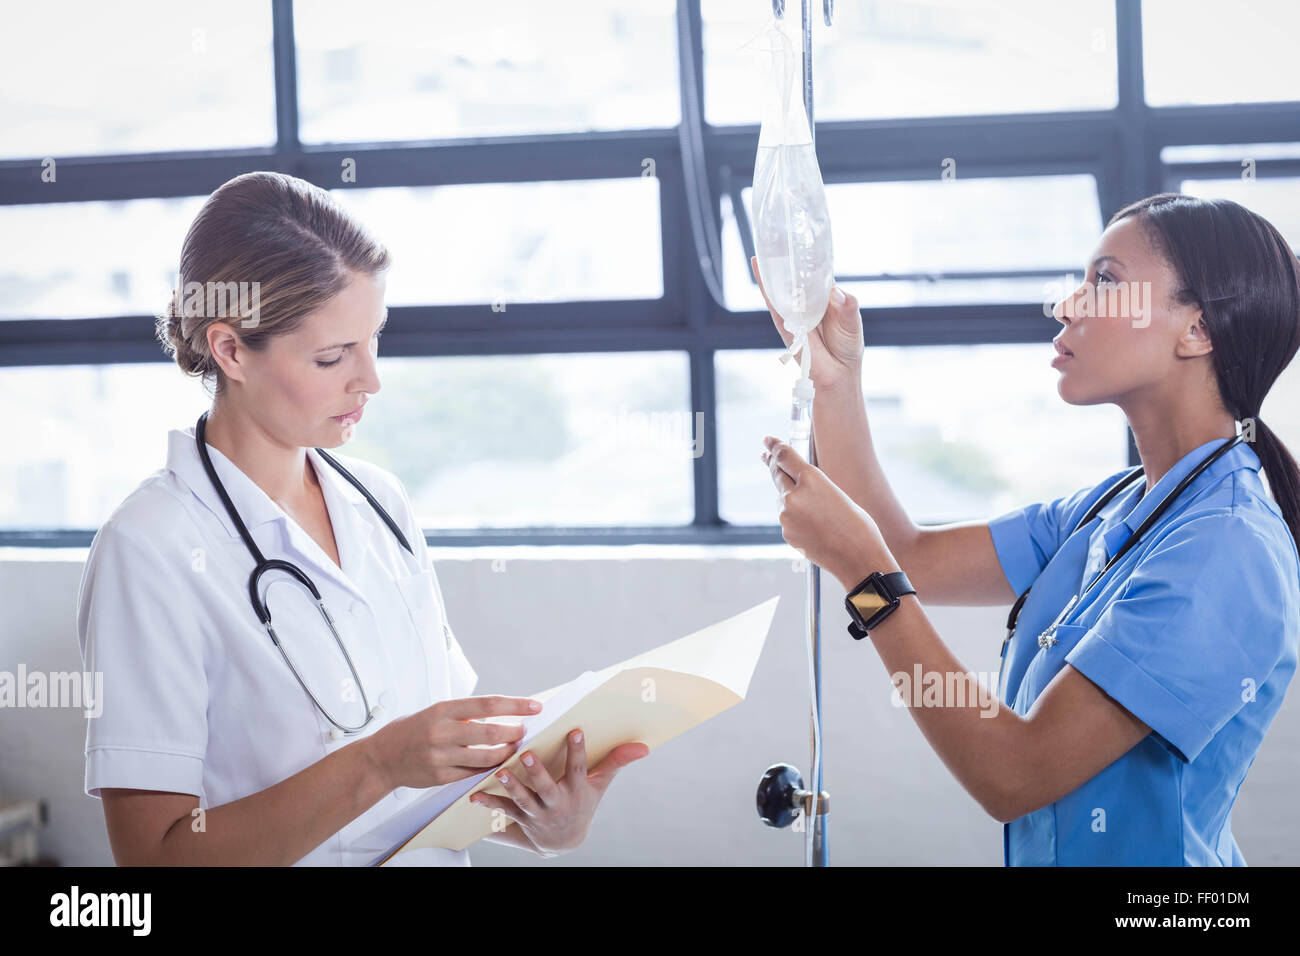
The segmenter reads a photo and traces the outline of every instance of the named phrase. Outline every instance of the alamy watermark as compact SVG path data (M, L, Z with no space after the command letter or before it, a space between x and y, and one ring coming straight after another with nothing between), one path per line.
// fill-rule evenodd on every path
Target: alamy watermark
M54 894L50 899L51 908L49 922L52 927L116 927L131 928L133 936L148 936L151 931L151 892L82 892L75 883L69 891Z
M102 696L103 672L27 671L25 664L19 664L17 672L0 671L0 708L83 708L86 718L98 718L102 713L103 701Z
M176 312L182 319L182 335L187 338L194 324L187 321L198 318L240 318L240 328L256 328L260 323L260 281L199 282L195 281L185 282L182 275L178 273L175 284L171 292Z
M616 412L605 411L599 414L593 423L595 431L612 435L617 446L623 448L649 448L670 454L701 458L703 451L704 412L679 411L629 411L625 405L620 405Z
M976 672L953 672L923 671L921 664L915 663L911 673L899 671L891 675L892 688L891 701L895 707L979 707L982 717L993 717L999 708L999 699L991 687L996 686L996 675Z
M1144 328L1150 326L1152 293L1150 281L1108 282L1084 285L1082 295L1073 295L1079 286L1072 272L1059 280L1053 280L1044 284L1043 315L1048 318L1055 318L1054 305L1072 296L1075 319L1095 316L1132 319L1133 328Z

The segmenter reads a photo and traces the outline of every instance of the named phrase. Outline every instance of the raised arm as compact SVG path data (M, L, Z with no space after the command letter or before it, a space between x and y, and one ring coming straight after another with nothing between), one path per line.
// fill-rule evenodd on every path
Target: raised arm
M982 520L935 526L919 526L911 520L893 490L876 456L863 399L857 380L848 388L818 388L814 404L814 432L819 468L875 520L886 542L925 604L975 606L1011 604L1017 596L1008 582L996 554L987 521Z

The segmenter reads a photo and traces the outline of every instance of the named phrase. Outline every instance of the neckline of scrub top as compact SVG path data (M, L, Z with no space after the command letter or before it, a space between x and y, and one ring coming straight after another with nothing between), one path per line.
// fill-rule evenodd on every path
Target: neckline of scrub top
M1119 503L1109 512L1111 516L1127 511L1126 515L1103 532L1107 560L1117 552L1129 535L1136 531L1170 491L1205 458L1228 439L1216 438L1199 446L1184 456L1156 482L1151 491L1141 494L1146 482L1135 482L1135 488L1121 493ZM1215 483L1227 473L1243 468L1260 469L1261 463L1256 452L1244 441L1227 452L1197 477L1161 517L1162 521L1172 517L1176 509L1190 499L1195 492L1209 483ZM1103 522L1109 522L1111 518L1103 518Z
M307 452L322 486L342 566L335 563L318 543L250 478L221 452L208 442L209 458L246 527L255 540L254 529L266 523L280 521L293 546L321 572L327 574L356 594L362 595L348 571L355 572L378 527L379 518L363 494L321 458L314 448L308 448ZM167 468L177 475L217 518L230 537L243 543L236 528L202 464L196 444L193 425L183 429L173 429L169 433ZM337 526L337 522L348 519L340 508L330 508L331 500L351 503L351 517L358 521L356 551L352 550L350 536Z

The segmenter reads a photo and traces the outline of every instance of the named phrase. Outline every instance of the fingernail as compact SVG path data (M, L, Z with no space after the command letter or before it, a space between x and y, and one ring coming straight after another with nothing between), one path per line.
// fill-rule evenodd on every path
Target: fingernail
M521 759L524 764L529 767L533 766L534 762L533 754L527 752Z
M531 701L529 704L529 709L535 712L540 711L542 704L536 701Z
M509 782L509 773L502 773L497 776L499 781L504 784Z
M834 286L831 291L830 297L832 302L837 305L843 304L846 300L846 297L844 293L838 286Z
M572 738L574 743L581 743L583 738L581 731L576 731Z

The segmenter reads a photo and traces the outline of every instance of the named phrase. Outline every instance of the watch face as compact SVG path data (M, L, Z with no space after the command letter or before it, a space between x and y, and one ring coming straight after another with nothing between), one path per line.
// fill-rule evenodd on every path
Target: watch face
M851 596L850 601L861 616L862 623L870 622L872 618L882 610L890 606L891 602L887 600L876 590L879 586L877 582L870 580L868 589Z

